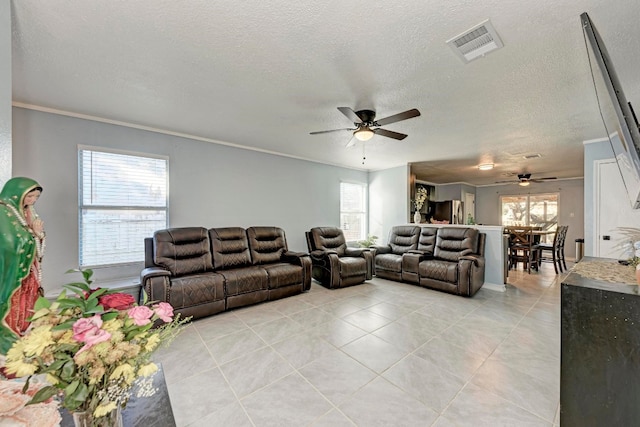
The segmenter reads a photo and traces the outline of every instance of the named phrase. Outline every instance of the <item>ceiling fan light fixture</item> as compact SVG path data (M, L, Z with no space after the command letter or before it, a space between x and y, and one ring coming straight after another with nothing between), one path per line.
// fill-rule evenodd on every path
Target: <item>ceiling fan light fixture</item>
M518 185L525 187L530 185L530 182L528 181L522 181L518 183L520 184Z
M359 129L354 132L354 135L358 140L363 141L367 141L371 139L373 137L374 133L372 130L365 126Z
M478 169L484 171L488 170L492 170L494 168L494 164L492 163L484 163L486 164L482 164L478 165Z

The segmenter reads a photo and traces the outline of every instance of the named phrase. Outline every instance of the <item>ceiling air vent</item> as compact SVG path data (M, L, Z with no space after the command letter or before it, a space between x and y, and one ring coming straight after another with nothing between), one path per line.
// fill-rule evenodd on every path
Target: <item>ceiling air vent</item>
M489 20L487 20L451 39L446 42L461 59L466 63L476 58L481 57L494 50L503 47L503 43Z

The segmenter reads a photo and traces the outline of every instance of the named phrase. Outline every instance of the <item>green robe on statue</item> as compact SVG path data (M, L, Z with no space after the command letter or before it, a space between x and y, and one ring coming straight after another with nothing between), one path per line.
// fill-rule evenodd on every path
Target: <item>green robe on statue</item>
M33 190L43 190L35 180L22 177L16 177L7 181L0 193L0 354L6 354L13 344L23 331L15 319L29 317L40 285L38 274L44 236L37 236L30 226L30 213L24 209L24 200L26 195ZM36 211L31 210L34 216ZM25 324L23 319L20 323ZM34 298L34 288L36 294Z

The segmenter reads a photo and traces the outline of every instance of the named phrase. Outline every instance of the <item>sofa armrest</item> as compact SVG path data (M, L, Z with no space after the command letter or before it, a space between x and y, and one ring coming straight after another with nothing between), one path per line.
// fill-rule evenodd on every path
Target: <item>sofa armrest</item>
M367 252L371 252L369 248L357 248L347 247L345 250L345 255L348 256L357 257L361 257L365 256L363 254Z
M282 261L294 264L301 265L301 258L304 257L309 257L309 253L300 252L288 251L283 253L281 257Z
M310 255L312 259L318 260L322 260L323 259L330 254L333 254L337 256L337 252L336 251L324 250L313 250L315 251L311 251L309 255Z
M311 259L310 254L301 252L286 251L282 256L282 260L289 263L302 266L303 272L303 291L309 291L311 286L312 272L312 263Z
M473 262L474 266L477 267L483 267L485 262L484 256L476 255L471 254L469 255L462 256L459 258L459 262L465 260Z
M389 245L381 246L373 245L375 246L371 246L371 249L375 250L376 253L382 254L391 253L391 248Z
M412 254L419 255L424 258L421 259L428 259L433 258L433 253L429 251L419 250L409 250L404 254Z
M171 273L167 270L157 267L148 267L143 270L140 275L141 291L140 302L142 302L142 292L146 293L146 295L149 301L164 302L169 302L170 296L171 280L170 282Z

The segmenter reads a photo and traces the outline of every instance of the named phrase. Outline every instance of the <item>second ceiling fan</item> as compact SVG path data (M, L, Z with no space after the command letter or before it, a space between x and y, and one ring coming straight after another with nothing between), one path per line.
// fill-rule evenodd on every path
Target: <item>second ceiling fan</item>
M531 182L535 183L548 181L557 179L557 177L548 177L536 179L531 178L531 173L517 174L518 181L508 180L510 181L498 181L495 183L517 183L521 186L528 186Z
M380 128L381 126L420 116L420 112L416 109L412 109L379 120L375 120L376 112L372 110L363 110L355 111L348 107L338 107L338 110L354 123L354 128L346 128L323 131L311 132L311 135L343 131L352 131L355 139L362 141L366 141L372 138L374 134L391 138L398 140L403 140L408 135ZM352 146L356 142L352 137L346 147Z

